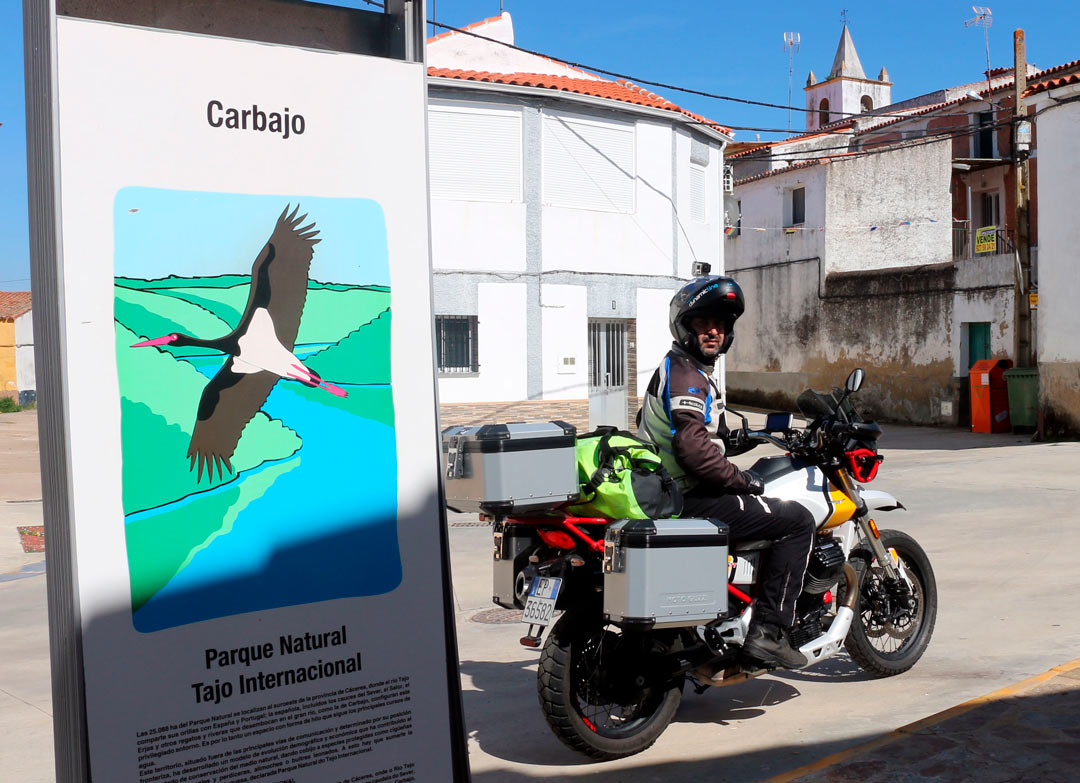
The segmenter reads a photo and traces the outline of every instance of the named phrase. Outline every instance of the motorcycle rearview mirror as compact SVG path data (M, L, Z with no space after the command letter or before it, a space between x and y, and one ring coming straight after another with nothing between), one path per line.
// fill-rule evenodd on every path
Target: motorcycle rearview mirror
M865 371L861 368L856 368L851 372L846 381L845 385L846 393L851 394L857 392L861 387L865 379Z

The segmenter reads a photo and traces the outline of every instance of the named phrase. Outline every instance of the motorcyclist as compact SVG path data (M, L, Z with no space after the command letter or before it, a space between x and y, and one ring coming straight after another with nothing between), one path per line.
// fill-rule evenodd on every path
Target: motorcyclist
M669 324L674 344L650 379L638 419L639 429L658 447L665 466L679 484L685 498L683 517L711 517L727 523L732 543L748 540L770 540L774 542L763 561L760 586L743 650L750 658L789 669L807 665L807 660L788 639L816 529L810 512L797 503L764 497L762 479L735 466L726 456L748 450L748 444L736 443L726 423L722 398L711 377L717 358L728 350L734 338L734 323L746 308L740 286L730 277L706 276L694 279L676 293L670 304Z

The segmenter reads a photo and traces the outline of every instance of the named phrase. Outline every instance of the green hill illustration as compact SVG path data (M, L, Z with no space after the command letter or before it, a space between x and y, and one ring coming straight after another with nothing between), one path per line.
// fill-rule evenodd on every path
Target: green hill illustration
M325 377L352 384L390 384L390 356L386 348L390 339L391 314L388 308L375 318L354 331L335 345L312 356L307 362L310 367Z
M122 433L126 454L138 454L138 459L125 459L123 465L123 502L125 515L152 508L232 480L228 474L198 481L186 455L200 398L207 379L188 362L176 360L164 352L129 347L140 338L127 327L117 323L116 344L121 397ZM295 432L260 412L245 427L232 461L237 473L253 468L267 461L285 458L295 453L303 443Z

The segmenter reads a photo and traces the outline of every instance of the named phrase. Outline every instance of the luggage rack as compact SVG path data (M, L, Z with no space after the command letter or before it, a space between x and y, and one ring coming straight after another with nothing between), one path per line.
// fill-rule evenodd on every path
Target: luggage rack
M604 518L578 517L569 515L535 516L527 516L519 517L496 514L480 513L481 521L491 521L495 525L504 525L509 524L526 526L563 528L581 541L594 551L603 554L605 549L604 540L604 529L615 521ZM729 582L727 586L728 594L747 605L753 601L751 596ZM595 538L583 529L584 526L601 528L599 538Z

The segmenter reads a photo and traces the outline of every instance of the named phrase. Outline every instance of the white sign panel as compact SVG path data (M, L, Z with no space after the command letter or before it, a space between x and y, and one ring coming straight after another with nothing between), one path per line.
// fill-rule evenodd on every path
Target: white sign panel
M160 783L450 781L452 736L440 545L430 301L424 149L423 65L60 18L57 38L63 262L73 508L92 779Z

